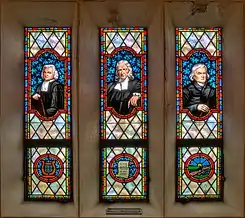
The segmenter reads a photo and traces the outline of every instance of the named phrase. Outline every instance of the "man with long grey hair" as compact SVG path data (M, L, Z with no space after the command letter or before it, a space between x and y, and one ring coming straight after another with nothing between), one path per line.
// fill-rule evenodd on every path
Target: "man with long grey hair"
M36 90L34 94L32 96L32 109L36 109L40 114L41 115L46 117L50 117L56 114L56 112L60 109L64 109L64 96L63 85L58 82L57 80L59 75L58 76L58 71L56 70L55 65L44 65L41 75L43 82L38 85Z
M122 60L117 63L116 68L116 74L115 81L111 83L108 84L107 91L107 106L110 107L114 108L114 109L117 113L122 115L126 115L131 113L135 107L140 106L141 89L141 85L139 80L135 78L134 78L131 65L130 64L127 60Z
M201 117L206 115L210 110L211 109L215 109L216 107L216 90L209 85L208 82L209 76L207 68L205 64L204 64L198 63L200 64L195 64L192 68L192 70L189 76L191 83L185 87L183 89L183 108L189 109L192 114L193 115L197 117Z

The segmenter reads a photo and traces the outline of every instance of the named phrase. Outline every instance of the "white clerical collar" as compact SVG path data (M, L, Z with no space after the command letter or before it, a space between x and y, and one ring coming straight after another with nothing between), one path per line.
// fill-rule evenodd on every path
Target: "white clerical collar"
M119 80L118 82L114 88L114 89L121 90L119 91L123 90L127 90L128 88L128 84L129 80L128 76L125 80L121 81Z
M130 80L129 79L127 76L124 80L120 81L120 78L118 82L122 84L122 83L126 83Z
M54 79L46 81L44 80L42 84L41 91L48 91L49 83L54 81Z
M198 85L202 87L206 84L204 83L197 82Z

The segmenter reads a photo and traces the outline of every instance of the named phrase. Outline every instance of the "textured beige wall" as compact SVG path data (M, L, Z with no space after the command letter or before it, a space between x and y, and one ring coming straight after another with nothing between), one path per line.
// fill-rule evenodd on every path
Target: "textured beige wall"
M56 216L75 217L78 213L77 194L75 197L75 203L66 205L54 203L43 203L23 202L23 184L22 180L23 140L23 84L24 79L23 70L23 58L24 26L38 26L46 24L45 18L50 18L58 21L58 24L47 24L50 25L58 25L73 26L76 15L76 4L72 3L60 3L57 11L57 3L5 3L2 8L1 57L2 62L1 69L1 215L6 217L14 216L35 217L33 216L46 217ZM74 160L74 171L78 172L77 149L76 137L74 137L74 147L75 151ZM77 181L77 172L74 175L74 181ZM74 107L74 118L76 118L76 110ZM75 190L77 190L77 182L75 182ZM75 85L76 87L76 79L74 79Z
M1 18L1 129L1 217L97 217L104 216L105 210L110 204L102 204L98 203L99 186L98 182L99 132L99 60L98 27L108 26L108 9L120 8L121 25L128 26L144 26L149 28L149 90L150 146L150 203L126 204L113 203L112 207L143 207L144 216L161 217L210 217L227 216L234 217L243 216L244 200L244 147L244 89L244 51L243 6L240 2L228 7L223 18L218 12L214 3L206 14L189 17L190 4L166 3L153 1L142 1L117 3L120 1L100 2L70 2L62 3L22 2L2 3ZM73 120L74 158L74 190L75 202L71 204L29 202L23 202L22 161L23 81L23 26L50 26L57 25L73 26ZM224 100L225 170L225 175L228 179L225 183L225 203L191 203L184 205L174 202L175 190L174 169L175 153L175 65L174 27L179 26L224 26ZM58 21L56 23L47 22L47 18Z
M207 13L198 15L194 17L189 16L190 3L173 3L166 5L165 15L165 30L166 58L166 81L165 85L167 90L166 97L167 104L166 119L166 123L165 146L165 203L166 215L170 217L212 217L216 216L225 217L223 216L234 217L243 216L244 200L244 183L243 179L244 169L244 97L244 40L243 17L243 5L238 3L229 6L222 17L217 9L216 4L210 4ZM223 81L224 103L224 136L225 174L226 178L224 189L224 202L216 203L190 203L185 205L174 203L175 185L175 172L173 171L175 164L175 130L176 126L175 121L175 78L174 27L184 27L186 26L198 27L213 26L219 26L223 28Z
M82 17L83 21L80 29L81 35L80 58L80 73L79 84L84 84L79 87L80 109L80 116L79 123L83 124L79 127L80 143L80 172L81 176L80 187L80 196L88 196L85 198L81 198L81 216L102 216L109 204L98 204L98 195L99 189L98 176L99 168L98 157L99 153L98 151L99 139L98 135L99 131L99 78L99 62L98 27L108 26L107 20L108 16L107 8L110 7L108 3L87 3L82 10ZM149 126L155 130L150 132L149 138L150 140L150 171L151 181L150 192L151 204L144 203L138 204L114 204L113 207L142 207L144 210L144 216L162 216L163 194L163 135L164 129L163 108L163 102L164 90L163 86L164 80L163 74L164 60L163 55L162 8L162 4L139 3L124 3L117 5L120 9L121 17L121 24L128 26L147 26L149 29L149 94L151 97L149 99L149 113L150 121ZM92 166L87 167L89 161ZM91 172L91 169L97 169ZM87 102L85 107L84 101Z

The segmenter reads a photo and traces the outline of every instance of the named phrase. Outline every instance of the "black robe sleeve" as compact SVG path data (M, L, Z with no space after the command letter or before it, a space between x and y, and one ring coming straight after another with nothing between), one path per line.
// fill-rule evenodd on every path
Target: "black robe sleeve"
M32 97L36 94L42 95L41 94L41 86L40 83L37 87L37 88L35 92L31 97L31 109L35 109L36 110L42 115L44 115L43 112L42 106L40 100L36 100Z
M60 109L64 109L64 95L63 86L60 84L58 84L53 87L51 95L51 103L49 107L49 108L46 109L46 112L47 116L51 116L55 115L56 112Z
M138 80L137 80L134 86L133 90L133 94L141 94L141 82Z
M130 81L128 84L128 89L126 90L118 90L114 89L116 84L116 82L108 84L107 95L107 106L112 107L114 108L117 113L124 115L128 114L132 111L134 107L130 106L128 106L128 103L131 97L135 94L141 94L141 90L140 81L134 80L135 81Z
M208 99L208 105L210 109L215 109L216 107L216 89L211 88L210 93Z
M116 84L109 84L108 89L107 96L108 106L113 105L113 102L124 102L129 100L133 93L130 92L130 90L122 90L124 91L116 90L114 89L115 85Z
M188 109L192 112L196 111L197 109L198 103L192 104L190 104L190 101L192 97L191 89L189 87L185 87L183 90L183 108Z

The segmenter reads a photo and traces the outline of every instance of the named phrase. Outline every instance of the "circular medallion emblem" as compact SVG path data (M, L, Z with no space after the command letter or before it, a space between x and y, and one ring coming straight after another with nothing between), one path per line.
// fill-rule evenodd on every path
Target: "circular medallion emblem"
M184 169L186 175L191 181L196 182L205 182L209 180L214 174L215 167L214 162L211 157L206 154L202 153L197 153L192 155L186 160L185 164Z
M109 167L109 173L113 179L117 182L122 183L126 183L134 181L136 179L140 172L140 166L138 161L133 155L124 153L123 154L119 154L114 157L110 162Z
M51 183L55 182L62 176L64 169L62 160L57 156L52 154L44 154L42 155L41 155L35 160L33 168L35 176L42 182Z

